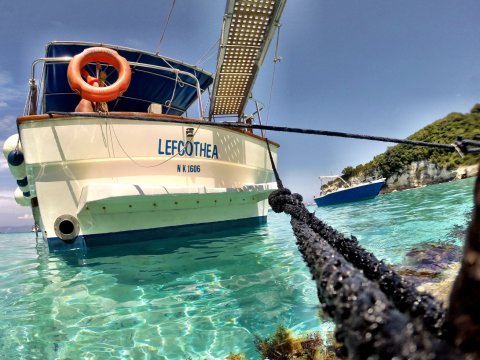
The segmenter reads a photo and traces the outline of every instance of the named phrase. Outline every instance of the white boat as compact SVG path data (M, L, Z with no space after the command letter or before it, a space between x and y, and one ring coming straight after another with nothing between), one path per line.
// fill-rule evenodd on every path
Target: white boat
M258 0L258 6L247 11L239 5L240 0L229 0L215 77L206 71L160 55L123 47L81 42L52 42L47 45L45 57L33 61L26 115L17 118L19 133L5 141L4 153L19 186L14 197L20 205L31 206L35 221L52 251L82 249L93 245L176 237L185 232L211 231L217 228L265 222L268 210L267 197L276 187L272 180L272 170L265 137L249 132L220 126L219 117L234 115L237 122L246 122L245 108L257 71L263 60L285 2ZM201 100L202 94L210 85L213 89L209 113L205 115ZM38 90L34 67L43 62L42 88ZM197 101L199 117L192 119L183 115ZM262 25L247 31L243 25L260 17ZM279 144L268 141L275 161Z

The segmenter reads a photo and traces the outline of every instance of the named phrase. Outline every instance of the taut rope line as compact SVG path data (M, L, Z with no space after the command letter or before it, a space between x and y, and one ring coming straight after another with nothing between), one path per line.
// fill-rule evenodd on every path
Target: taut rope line
M171 119L165 119L142 116L128 116L128 119L155 122L164 122L182 124L209 126L242 129L251 129L268 130L281 132L305 134L334 137L350 138L385 142L439 148L452 152L457 151L456 146L460 148L463 153L480 153L480 141L466 140L459 137L455 144L443 144L412 140L378 136L349 133L333 131L296 128L265 125L253 124L246 124L234 122L214 122L195 120ZM52 115L94 117L98 117L98 114L86 113L64 112L48 112L47 114ZM108 117L114 119L125 119L125 116L117 115L109 113ZM470 149L469 146L476 146Z

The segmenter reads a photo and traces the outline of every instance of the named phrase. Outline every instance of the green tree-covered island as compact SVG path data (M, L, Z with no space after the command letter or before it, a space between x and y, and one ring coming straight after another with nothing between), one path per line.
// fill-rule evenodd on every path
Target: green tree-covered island
M466 154L462 157L459 153L446 151L441 149L400 144L389 148L383 153L374 157L370 162L353 167L349 166L342 170L342 176L345 180L355 184L374 179L383 178L387 179L383 192L399 190L457 179L476 175L479 158L478 154ZM453 144L458 136L471 140L480 141L480 104L476 104L469 113L464 114L455 112L426 126L406 139L429 142L448 144ZM332 190L340 185L340 180L336 180L324 185L324 190Z

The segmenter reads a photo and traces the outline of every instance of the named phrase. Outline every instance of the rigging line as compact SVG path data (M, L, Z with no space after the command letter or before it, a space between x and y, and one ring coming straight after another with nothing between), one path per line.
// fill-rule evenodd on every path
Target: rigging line
M449 151L456 151L454 146L450 144L433 143L429 142L394 138L359 134L322 130L307 129L253 124L250 125L236 122L229 122L217 123L200 120L166 119L137 116L130 116L127 118L134 120L141 120L153 122L164 122L195 125L223 127L228 128L269 130L273 131L315 135L335 137L348 138L386 142L418 146L422 146L440 148ZM69 112L47 112L48 115L74 116L91 117L98 117L94 114ZM463 145L475 145L480 144L478 141L466 140L461 139L456 143L464 151ZM124 119L126 116L122 116L109 114L110 118ZM474 148L466 152L473 152L478 149Z
M160 50L160 47L163 41L166 31L167 28L169 24L170 20L175 4L176 0L173 0L166 22L164 26L163 32L157 47L156 55L158 55Z
M142 165L129 155L122 145L116 133L113 123L110 123L110 127L113 131L113 133L118 144L125 156L130 160L136 165L143 168L153 168L161 166L178 156L179 154L178 152L165 160L159 163L152 165ZM193 139L201 127L201 126L199 124L193 134ZM192 141L191 140L187 140L187 143ZM112 147L113 149L113 144Z
M219 44L220 40L220 36L216 41L206 52L195 64L196 66L200 66L205 62L214 54L214 50L217 44Z
M122 145L117 135L114 127L113 124L111 125L113 132L113 133L118 144L125 156L130 160L136 165L143 168L152 168L160 166L164 164L172 159L178 155L178 153L161 162L154 165L143 165L138 162L129 155Z
M104 117L105 121L104 126L105 124L105 132L104 134L103 126L100 122L100 125L99 123L102 135L102 139L105 147L106 147L108 152L109 158L111 158L111 156L108 138L108 117Z
M277 35L276 42L275 53L273 61L274 62L272 78L270 89L268 105L267 112L266 121L266 125L268 125L269 121L270 110L273 91L275 76L277 63L281 61L282 58L278 56L279 40L280 30L281 24L277 24Z
M32 94L32 84L30 79L29 90L27 97L27 100L24 107L24 111L23 114L25 115L29 115L31 106L31 99L30 101Z
M170 100L165 101L165 105L167 105L168 102L168 107L166 113L167 115L172 105L172 103L174 99L177 86L177 83L182 89L184 85L184 84L179 75L178 70L175 72L176 76L175 81L175 85L173 90L172 95Z
M284 189L284 187L282 181L276 168L272 153L270 148L268 139L266 137L265 139L266 143L270 161L274 175L277 184L277 188L280 189Z
M111 122L106 123L108 124L108 129L110 137L110 141L112 145L112 149L113 157L114 158L116 157L115 152L114 144L113 140L112 131L112 126Z

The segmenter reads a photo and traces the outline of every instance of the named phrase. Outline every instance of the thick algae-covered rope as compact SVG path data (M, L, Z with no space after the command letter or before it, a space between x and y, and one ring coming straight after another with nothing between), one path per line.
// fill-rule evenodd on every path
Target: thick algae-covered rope
M414 285L404 279L372 254L361 247L355 237L348 238L322 222L306 209L302 202L302 197L297 194L291 194L288 189L280 189L270 195L269 202L275 212L285 212L295 219L308 225L321 239L325 241L356 268L363 271L365 277L378 283L379 287L401 312L407 312L413 317L419 317L426 328L439 336L443 335L443 329L445 313L441 303L430 295L418 291Z
M318 296L324 310L337 323L336 337L343 345L344 355L351 359L461 359L465 356L452 346L425 329L423 322L416 318L411 318L398 310L376 284L368 279L307 225L304 221L292 217L291 222L297 241L298 247L310 269L313 277L317 284Z

